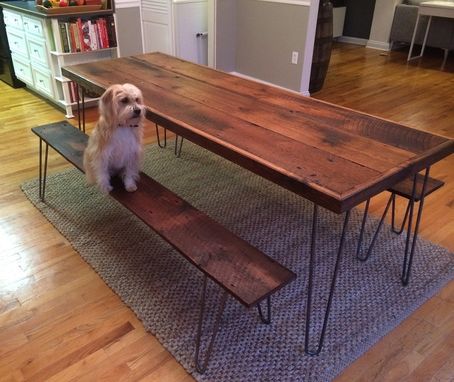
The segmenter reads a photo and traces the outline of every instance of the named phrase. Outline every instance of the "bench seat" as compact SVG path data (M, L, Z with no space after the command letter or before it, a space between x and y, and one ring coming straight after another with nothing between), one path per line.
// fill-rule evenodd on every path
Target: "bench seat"
M266 299L269 305L269 296L297 277L294 273L231 232L223 226L144 173L140 173L137 191L131 193L126 191L119 179L112 179L114 188L110 195L157 233L198 269L246 307L258 306L261 316L260 302ZM83 173L83 153L88 140L88 136L65 121L32 128L33 132L43 141L54 149ZM199 371L203 371L204 367L197 367Z

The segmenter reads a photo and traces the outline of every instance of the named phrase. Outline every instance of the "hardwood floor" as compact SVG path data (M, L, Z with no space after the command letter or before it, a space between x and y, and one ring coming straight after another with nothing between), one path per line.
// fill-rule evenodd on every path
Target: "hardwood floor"
M25 198L19 187L23 181L37 176L38 140L29 130L33 126L63 119L63 113L25 89L13 89L0 82L0 148L0 381L47 380L54 381L143 380L152 381L181 382L193 380L151 334L147 333L134 315L79 256L70 245ZM315 97L422 129L454 138L454 60L451 56L444 71L439 70L443 54L428 51L421 62L406 64L406 52L384 53L351 45L336 45L325 87ZM454 282L451 282L394 330L386 336L341 374L336 381L454 381ZM454 251L454 155L434 165L431 175L446 181L446 186L427 198L421 233L423 237ZM48 171L54 172L68 166L59 156L51 153ZM372 208L377 215L383 207L384 196L373 199ZM154 141L154 126L148 125L146 142ZM96 118L96 109L88 112L89 130Z

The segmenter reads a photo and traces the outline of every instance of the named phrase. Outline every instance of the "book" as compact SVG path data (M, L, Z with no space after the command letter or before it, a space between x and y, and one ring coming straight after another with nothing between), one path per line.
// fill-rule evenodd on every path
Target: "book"
M69 45L68 36L64 22L59 21L59 26L60 36L62 47L62 51L66 53L70 51L69 49Z
M109 15L107 18L106 22L107 24L107 29L109 44L110 47L115 47L117 46L116 35L115 21L113 15Z

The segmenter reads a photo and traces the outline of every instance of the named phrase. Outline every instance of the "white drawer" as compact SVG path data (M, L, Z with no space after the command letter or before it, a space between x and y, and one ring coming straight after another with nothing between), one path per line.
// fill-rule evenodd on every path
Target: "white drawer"
M41 37L45 36L44 35L43 30L43 25L41 20L23 16L23 24L24 30L28 33Z
M18 78L22 80L26 83L30 85L33 85L33 78L30 63L26 60L13 54L12 57L13 64L15 73Z
M21 54L27 57L28 57L28 51L24 32L7 27L6 29L7 31L8 40L11 52Z
M52 81L53 82L51 73L41 70L34 66L33 65L32 71L34 79L34 83L35 89L36 89L49 96L53 98L54 96L53 85Z
M12 12L8 10L4 9L3 12L5 25L14 27L15 28L22 30L23 28L22 16L19 14Z
M41 39L37 38L36 39L28 36L27 40L28 52L31 63L38 63L46 67L49 65L48 60L46 45L45 41Z

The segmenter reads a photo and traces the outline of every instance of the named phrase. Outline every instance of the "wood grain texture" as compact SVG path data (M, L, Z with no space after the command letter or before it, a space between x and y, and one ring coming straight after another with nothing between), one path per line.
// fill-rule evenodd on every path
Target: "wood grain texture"
M145 174L141 172L137 191L130 193L125 190L120 179L115 179L112 183L114 190L109 194L158 234L195 266L247 307L255 305L294 279L296 275L227 229ZM32 128L32 132L76 167L83 172L83 153L88 141L88 136L65 121Z
M73 363L46 373L48 381L125 381L188 382L193 380L151 334L147 333L135 316L72 248L69 244L30 203L19 189L20 183L37 176L38 138L29 131L32 127L62 120L63 113L25 89L12 89L0 81L0 191L0 381L16 381L33 380L24 376L26 364L42 352L52 359L50 363L43 358L34 367L34 374L92 342L90 336L73 336L101 321L105 322L107 332L129 322L134 329L94 352L73 359ZM454 92L454 60L449 56L445 71L441 71L442 52L426 50L423 60L406 63L406 51L398 51L385 55L379 51L351 45L335 45L325 86L315 97L432 133L454 137ZM337 378L335 382L452 381L454 374L454 282L451 282L357 360ZM426 198L420 236L454 251L454 156L449 156L432 167L431 176L445 182L445 186ZM246 93L260 94L271 102L289 102L284 98L256 90L254 82L242 82ZM50 150L49 173L71 167L60 155ZM371 200L371 212L380 217L388 197L385 193ZM154 124L146 123L145 142L155 142ZM89 109L87 130L91 131L97 117L96 109ZM398 209L402 215L407 201L399 198ZM115 320L105 320L113 316L120 316Z
M94 91L99 92L111 85L112 81L132 83L141 88L148 111L147 118L200 145L288 189L338 213L343 212L386 189L397 182L454 152L453 140L413 129L375 117L247 80L237 78L225 73L197 65L159 53L136 56L63 68L64 75Z

